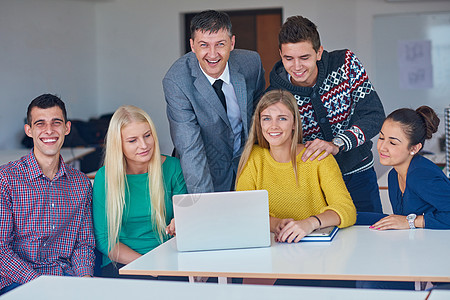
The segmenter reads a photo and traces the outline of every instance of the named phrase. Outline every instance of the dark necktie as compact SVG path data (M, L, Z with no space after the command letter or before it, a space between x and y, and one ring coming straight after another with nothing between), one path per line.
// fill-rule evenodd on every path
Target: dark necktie
M217 79L212 85L215 91L223 106L225 110L226 112L227 110L226 101L225 96L222 90L223 81L221 79Z

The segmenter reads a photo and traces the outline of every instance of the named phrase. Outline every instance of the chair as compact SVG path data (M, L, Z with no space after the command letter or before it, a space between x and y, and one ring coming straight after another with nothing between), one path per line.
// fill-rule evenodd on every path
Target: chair
M102 277L102 273L101 271L103 255L96 247L94 250L95 259L94 264L94 277Z

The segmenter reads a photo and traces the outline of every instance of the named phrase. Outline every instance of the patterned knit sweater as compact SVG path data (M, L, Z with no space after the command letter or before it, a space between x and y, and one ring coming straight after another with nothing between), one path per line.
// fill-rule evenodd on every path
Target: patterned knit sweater
M297 173L299 184L297 185L291 162L287 163L280 163L275 161L270 154L268 149L255 145L252 150L250 157L237 182L236 190L253 190L264 189L268 191L269 197L269 211L271 216L278 218L292 218L296 220L301 220L328 210L333 210L338 214L341 220L340 228L354 225L356 218L356 210L352 200L343 180L338 166L332 155L321 161L316 160L304 162L301 159L304 149L297 155Z
M289 81L289 77L281 61L276 64L270 74L270 86L268 90L277 89L284 89L290 91L296 98L303 125L304 141L310 141L317 138L323 140L330 141L335 137L341 137L345 143L344 149L335 157L344 175L359 172L370 168L373 164L373 156L371 150L372 144L370 140L378 133L385 117L384 110L379 98L370 81L364 68L353 52L349 50L339 50L331 52L323 51L322 59L317 62L318 74L316 85L312 87L305 87L295 86Z

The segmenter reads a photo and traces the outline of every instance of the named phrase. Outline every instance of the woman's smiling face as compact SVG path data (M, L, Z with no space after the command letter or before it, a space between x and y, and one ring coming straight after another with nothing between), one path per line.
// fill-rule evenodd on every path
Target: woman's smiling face
M269 144L271 148L276 147L287 147L289 150L291 143L292 139L292 135L294 128L294 117L292 113L284 103L278 102L269 106L260 113L260 120L262 132L264 137Z

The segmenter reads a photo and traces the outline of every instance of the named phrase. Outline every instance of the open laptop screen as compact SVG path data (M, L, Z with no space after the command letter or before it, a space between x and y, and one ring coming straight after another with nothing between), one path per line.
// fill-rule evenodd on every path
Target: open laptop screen
M270 246L270 234L268 196L267 190L256 190L252 191L240 191L174 195L173 200L177 247L178 251L188 251L262 247Z

